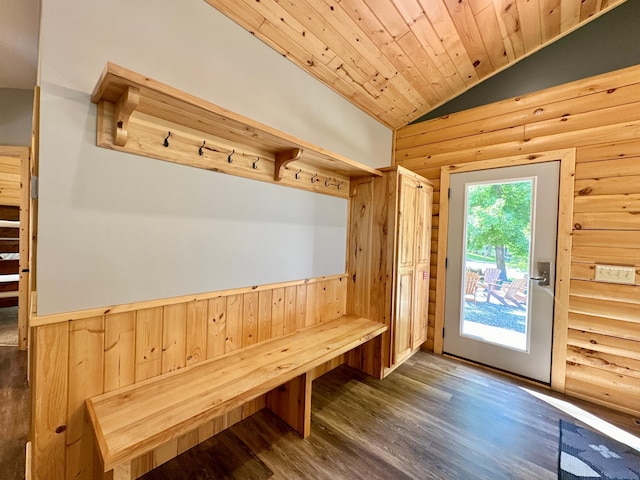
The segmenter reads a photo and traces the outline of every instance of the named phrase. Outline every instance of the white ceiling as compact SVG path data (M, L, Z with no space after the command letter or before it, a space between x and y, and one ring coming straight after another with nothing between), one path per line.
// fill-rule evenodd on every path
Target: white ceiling
M40 0L0 0L0 88L31 89L36 85L38 51L38 37Z

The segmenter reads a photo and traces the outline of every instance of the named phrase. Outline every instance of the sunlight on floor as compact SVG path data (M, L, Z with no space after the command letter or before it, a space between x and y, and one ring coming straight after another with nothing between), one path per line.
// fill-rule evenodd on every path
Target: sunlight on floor
M568 402L524 387L519 388L572 416L578 420L608 436L636 450L640 451L640 438L619 428L592 414L583 409Z

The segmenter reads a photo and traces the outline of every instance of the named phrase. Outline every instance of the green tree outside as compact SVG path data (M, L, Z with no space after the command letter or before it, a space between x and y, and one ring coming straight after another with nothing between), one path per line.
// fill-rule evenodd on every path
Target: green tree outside
M501 272L501 280L507 280L506 259L506 249L512 257L510 264L519 269L528 270L530 246L531 220L532 180L525 180L509 183L483 184L470 186L468 190L467 240L466 251L481 250L488 246L494 246L496 266Z

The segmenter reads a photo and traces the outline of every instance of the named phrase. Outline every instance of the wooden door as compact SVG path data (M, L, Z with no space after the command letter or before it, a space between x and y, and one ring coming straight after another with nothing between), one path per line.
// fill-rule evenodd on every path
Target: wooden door
M420 183L416 190L416 215L415 250L414 305L412 331L412 349L417 348L427 340L429 293L431 232L432 198L432 187L425 183Z
M416 204L418 197L418 181L408 176L398 175L399 186L397 252L396 291L396 304L393 328L393 340L392 363L395 364L400 362L410 354L412 347L412 321L414 310L415 274Z

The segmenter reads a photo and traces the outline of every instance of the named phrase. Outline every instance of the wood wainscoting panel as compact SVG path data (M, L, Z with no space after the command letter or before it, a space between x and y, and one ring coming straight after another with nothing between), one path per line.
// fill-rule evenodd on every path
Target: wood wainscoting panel
M638 327L640 316L640 258L637 247L640 243L640 141L640 65L605 74L405 127L396 131L394 162L434 181L433 237L431 262L435 289L430 308L428 348L440 348L439 340L442 310L435 310L435 299L441 299L444 286L443 250L446 246L446 235L439 229L446 224L447 211L439 205L448 185L440 180L442 167L455 170L461 165L481 163L488 160L518 155L529 156L533 161L544 150L575 149L575 172L562 172L561 190L572 182L572 200L560 206L561 215L570 212L572 229L571 239L559 251L559 258L570 258L570 269L556 273L569 295L565 301L557 295L557 302L568 320L554 330L554 359L566 355L566 363L553 365L552 387L558 390L626 411L640 409L629 405L629 392L635 392L637 387L635 352L639 350ZM636 278L633 286L596 281L594 274L597 263L636 267ZM599 335L597 348L575 344L580 333ZM614 353L601 351L603 345L618 345L618 339L625 342Z
M333 276L138 303L35 318L32 357L32 437L33 455L31 475L34 480L92 480L99 470L92 430L86 426L85 399L110 391L260 342L284 335L307 324L336 319L346 312L346 273ZM132 465L133 474L139 476L265 407L266 401L264 395L135 460ZM344 355L309 373L311 380L344 363Z

